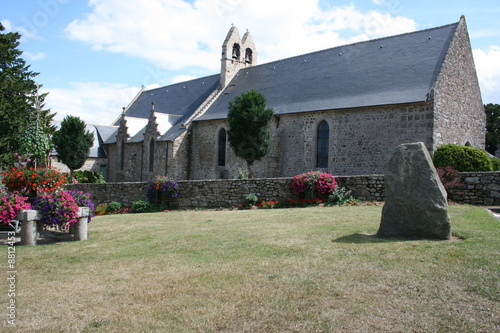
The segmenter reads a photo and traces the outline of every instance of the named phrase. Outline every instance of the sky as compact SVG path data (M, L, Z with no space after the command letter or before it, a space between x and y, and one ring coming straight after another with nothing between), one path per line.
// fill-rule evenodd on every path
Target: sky
M42 87L40 92L48 92L45 106L57 114L55 120L61 120L67 115L77 116L89 124L111 125L144 85L148 89L219 73L220 69L221 46L233 23L242 35L248 28L256 45L259 64L341 45L454 23L465 15L484 104L500 103L500 1L496 0L418 0L374 0L354 1L312 0L59 0L0 0L0 21L7 32L15 31L22 35L20 49L31 70L40 73L35 79Z

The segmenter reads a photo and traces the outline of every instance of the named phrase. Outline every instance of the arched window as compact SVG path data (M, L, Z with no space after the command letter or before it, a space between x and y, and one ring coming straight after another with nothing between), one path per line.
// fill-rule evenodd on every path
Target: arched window
M329 126L327 122L323 120L318 126L317 137L317 155L316 168L328 168L328 164L329 142Z
M154 139L152 139L150 140L149 149L149 170L151 173L154 169L154 156L155 154Z
M232 51L232 58L235 59L239 60L240 58L240 45L238 43L234 43Z
M122 140L120 148L120 170L123 170L124 168L125 150L125 140Z
M218 139L218 166L225 166L226 162L226 144L227 138L226 131L223 127L219 132Z
M249 48L248 47L245 51L245 62L251 64L252 64L253 53L251 49Z

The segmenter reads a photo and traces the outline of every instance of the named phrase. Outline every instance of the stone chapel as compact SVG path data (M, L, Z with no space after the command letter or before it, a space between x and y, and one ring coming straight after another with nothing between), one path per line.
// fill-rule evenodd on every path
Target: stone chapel
M227 120L228 102L241 93L253 89L263 94L275 114L272 124L272 149L268 155L254 164L254 177L287 177L313 170L322 170L337 176L352 175L382 174L396 147L403 143L423 142L431 154L442 144L451 143L485 149L485 115L465 20L462 16L458 22L444 26L336 47L258 65L258 50L248 30L241 38L236 26L231 27L222 45L221 72L213 75L140 92L123 111L119 119L100 141L107 158L107 181L146 181L160 175L181 180L237 178L239 171L246 171L246 163L235 156L227 140L228 125Z

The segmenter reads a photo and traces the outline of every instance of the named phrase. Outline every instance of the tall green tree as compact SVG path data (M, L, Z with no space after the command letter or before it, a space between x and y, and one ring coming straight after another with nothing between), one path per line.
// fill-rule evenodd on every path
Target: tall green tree
M486 150L490 153L494 155L496 150L500 148L500 104L491 104L491 103L484 106L486 115Z
M38 166L47 166L50 152L52 147L51 140L51 134L55 133L55 128L53 125L46 123L52 120L53 115L45 113L41 110L41 106L38 94L35 97L35 111L31 114L29 122L25 129L23 134L20 139L20 144L19 151L22 156L29 160L31 166L37 167Z
M19 153L21 143L21 139L24 135L28 124L36 112L35 97L39 97L40 107L43 107L43 102L46 94L38 96L37 91L37 85L34 79L38 74L30 70L30 67L21 56L23 52L18 49L20 42L21 35L16 32L4 33L5 29L0 22L0 134L0 166L7 166L12 165L15 161L14 153ZM39 119L49 134L54 130L50 123L53 117L49 110L43 110L39 109Z
M53 143L58 156L66 166L67 165L73 176L73 171L82 167L87 159L94 141L94 134L86 130L86 124L79 117L71 116L66 116L61 123L60 129L53 134Z
M266 99L262 94L254 90L250 90L241 94L229 102L228 122L229 122L228 140L236 156L244 159L247 163L248 177L253 178L252 167L254 162L263 158L271 150L271 135L270 122L275 112L270 108L266 108Z

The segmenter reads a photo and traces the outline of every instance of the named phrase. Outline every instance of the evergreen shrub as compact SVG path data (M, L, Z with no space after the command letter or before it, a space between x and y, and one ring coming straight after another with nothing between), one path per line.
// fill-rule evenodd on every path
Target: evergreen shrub
M147 200L140 200L133 202L132 208L132 212L135 213L143 213L152 212L155 210L152 204Z
M107 206L106 212L107 211L109 213L113 213L118 210L122 208L122 204L121 203L116 201L111 201Z
M344 187L341 187L337 186L329 196L326 204L329 206L336 205L343 205L349 202L350 201L355 201L355 198L351 195L352 191L348 190Z
M488 154L488 153L480 149L468 146L461 146L453 144L446 144L437 148L434 154L433 160L435 167L446 167L448 166L461 172L472 172L493 171L493 165L492 160Z
M247 207L251 207L257 204L258 200L259 200L257 195L252 193L250 194L248 194L245 198L245 203Z

